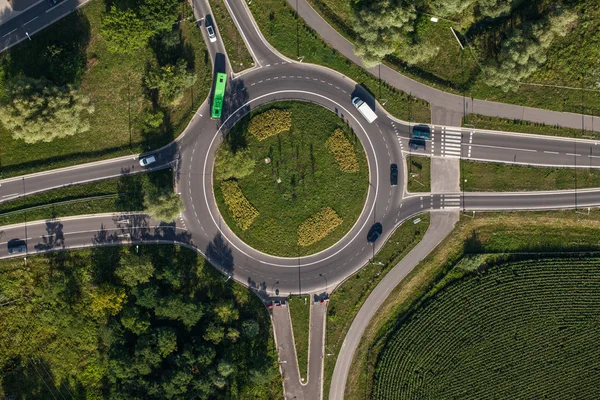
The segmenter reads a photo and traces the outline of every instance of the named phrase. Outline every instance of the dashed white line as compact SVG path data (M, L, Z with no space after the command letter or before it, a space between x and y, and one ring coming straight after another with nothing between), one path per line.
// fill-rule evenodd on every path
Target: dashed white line
M2 36L5 37L15 32L17 29L15 29L9 32Z
M37 16L27 22L22 25L26 25L35 20L39 17Z
M565 154L568 156L577 156L577 157L581 156L581 154L567 153Z
M559 152L549 151L544 151L544 153L549 154L559 154Z

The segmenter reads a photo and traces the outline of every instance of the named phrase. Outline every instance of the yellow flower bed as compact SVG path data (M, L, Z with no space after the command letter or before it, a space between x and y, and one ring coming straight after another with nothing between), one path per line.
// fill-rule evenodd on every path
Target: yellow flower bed
M259 213L252 205L244 195L236 181L223 181L221 184L221 188L225 202L229 208L230 214L242 230L247 230L259 214Z
M359 166L354 147L341 129L336 129L332 135L326 140L325 145L328 150L333 153L340 169L344 172L359 172Z
M287 110L272 109L255 116L251 120L248 129L248 131L260 141L264 140L281 132L290 130L291 126L291 111Z
M332 208L327 207L322 209L314 215L302 223L298 228L298 244L301 246L308 246L321 240L340 225L343 221Z

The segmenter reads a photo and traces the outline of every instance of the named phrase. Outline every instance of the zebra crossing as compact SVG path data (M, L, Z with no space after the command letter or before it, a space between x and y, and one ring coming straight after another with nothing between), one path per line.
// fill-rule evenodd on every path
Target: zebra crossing
M441 143L441 155L447 157L460 158L461 153L462 131L454 131L448 128L442 128Z
M442 194L442 198L441 207L443 209L456 209L460 208L461 196L460 194Z

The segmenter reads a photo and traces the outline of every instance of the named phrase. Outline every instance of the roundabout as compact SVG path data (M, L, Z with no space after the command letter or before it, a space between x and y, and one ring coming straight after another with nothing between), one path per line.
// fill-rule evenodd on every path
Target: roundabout
M309 255L324 250L337 242L350 230L362 212L368 188L369 177L367 161L358 137L335 114L315 104L285 101L262 106L243 118L227 135L218 150L213 173L214 194L221 216L236 236L255 249L275 256L290 257ZM276 126L276 122L282 124L281 131L265 137L257 136ZM335 153L337 146L342 150Z

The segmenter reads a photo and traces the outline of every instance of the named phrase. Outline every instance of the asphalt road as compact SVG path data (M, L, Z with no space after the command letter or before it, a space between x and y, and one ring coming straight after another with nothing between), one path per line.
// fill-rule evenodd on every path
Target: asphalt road
M390 187L389 164L394 163L403 168L402 156L407 152L411 125L393 119L356 83L335 71L312 65L293 62L278 54L264 41L243 1L226 0L227 4L255 59L256 67L237 75L231 74L222 40L207 44L216 72L228 72L230 77L222 120L214 121L209 118L209 101L205 102L177 141L155 152L158 157L156 168L173 167L177 190L181 195L186 209L174 224L160 224L142 215L110 215L63 218L58 221L43 221L1 228L0 258L8 258L6 242L14 238L27 238L29 254L58 249L143 242L159 243L176 242L195 248L220 270L264 296L322 292L326 287L332 288L362 267L383 244L398 224L416 214L433 210L504 210L588 207L600 205L600 190L590 190L538 193L460 193L416 195L402 198L402 180L397 187ZM287 98L314 102L333 111L349 124L363 144L369 165L371 184L363 212L350 232L334 246L315 255L298 258L284 258L268 255L246 246L222 221L213 195L212 180L213 156L224 135L240 118L261 105ZM442 157L459 157L490 161L544 165L599 167L595 153L596 141L573 140L531 135L510 135L435 125L425 154ZM58 187L142 171L135 156L111 160L0 181L0 203L20 196ZM370 103L380 118L369 125L351 103L352 95L359 95ZM375 221L383 224L383 234L374 246L367 242L367 232ZM207 3L196 1L194 7L198 19L211 13ZM433 242L425 241L419 249L431 248ZM75 6L76 2L68 0L61 7ZM203 21L198 27L206 34Z

